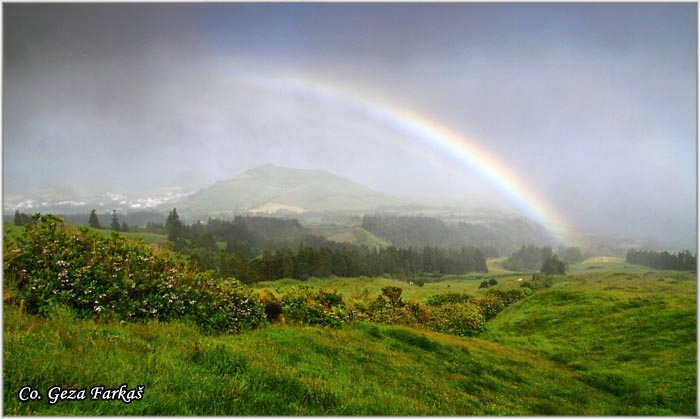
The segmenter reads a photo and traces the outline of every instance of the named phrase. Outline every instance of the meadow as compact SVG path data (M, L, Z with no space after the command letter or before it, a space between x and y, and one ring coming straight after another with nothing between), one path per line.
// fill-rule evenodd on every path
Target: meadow
M49 304L40 315L28 314L13 289L4 288L3 414L10 415L524 415L697 415L697 283L695 273L652 270L608 258L591 259L570 267L572 275L547 277L540 287L504 308L485 322L485 331L465 338L413 325L390 324L357 319L328 326L311 326L293 322L275 322L235 334L206 332L191 316L169 322L150 317L136 322L84 316L64 304ZM265 282L253 285L255 294L272 294L282 299L302 286L340 296L352 308L353 301L373 301L387 289L401 288L403 301L427 306L427 301L447 292L485 298L494 290L517 290L530 276L495 268L500 260L489 260L490 273L440 278L426 277L422 285L388 277L335 278ZM486 290L480 288L481 281L494 279L498 283Z
M558 278L554 285L508 307L487 324L487 331L479 337L465 338L405 327L356 322L338 329L306 326L274 325L236 335L206 336L191 325L178 322L115 323L76 318L66 307L55 307L46 319L21 313L14 307L4 307L4 414L11 415L135 414L204 415L684 415L696 415L696 281L692 275L666 272L645 275L612 273ZM89 390L94 386L117 387L144 388L142 399L129 402L90 400ZM88 389L87 400L48 402L48 390L56 384L69 389ZM42 400L20 402L17 395L24 385L38 390ZM386 279L365 279L367 284L385 285ZM352 279L345 279L346 287L353 289Z

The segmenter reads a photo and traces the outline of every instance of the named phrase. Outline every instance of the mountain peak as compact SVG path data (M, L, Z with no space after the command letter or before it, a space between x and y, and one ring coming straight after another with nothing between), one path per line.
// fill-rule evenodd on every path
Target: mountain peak
M289 168L266 164L245 171L233 178L219 182L208 188L202 189L190 198L186 204L193 213L224 214L233 214L249 212L258 213L291 212L296 213L312 211L365 211L399 203L398 199L376 191L346 178L325 171Z

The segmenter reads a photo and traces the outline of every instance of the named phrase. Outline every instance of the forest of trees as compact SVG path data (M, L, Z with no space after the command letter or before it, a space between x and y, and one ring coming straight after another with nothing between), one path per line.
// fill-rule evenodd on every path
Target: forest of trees
M584 260L584 256L578 247L560 247L558 251L561 257L552 250L550 246L539 247L532 245L522 246L521 249L513 253L503 262L503 266L510 270L517 271L538 272L553 274L564 274L566 270L567 265L580 262Z
M544 263L547 259L551 259L554 254L552 248L548 246L543 247L539 247L532 245L522 246L520 250L511 254L503 263L504 267L510 270L517 271L526 271L535 272L540 271Z
M543 244L547 241L545 233L532 224L520 219L505 220L497 223L483 224L475 224L463 222L449 224L439 219L421 216L365 215L362 220L362 228L386 240L396 247L406 247L410 246L419 247L425 246L448 247L474 246L479 248L489 257L497 257L517 250L518 243L530 243Z
M487 272L486 261L482 253L477 248L445 249L426 247L422 249L388 247L383 249L374 249L360 248L349 245L333 249L323 246L317 248L302 245L294 252L286 247L275 251L265 250L262 256L250 259L245 257L241 252L221 250L218 254L218 260L205 259L201 256L210 257L202 252L192 252L189 257L202 268L215 270L215 276L225 277L232 276L245 283L286 278L305 280L311 277L343 276L343 277L391 275L400 278L413 278L425 274L465 274L469 272Z
M313 235L295 219L288 219L254 216L237 216L232 220L209 219L206 223L197 222L186 226L181 220L175 208L169 213L164 225L152 224L150 228L163 230L175 250L189 257L200 269L213 271L215 276L226 277L232 276L246 283L284 278L305 279L310 277L378 275L389 274L405 278L414 277L424 274L464 274L470 272L487 272L486 259L482 251L472 246L441 248L431 246L399 248L372 249L330 241L322 237ZM219 247L220 242L226 243L224 248Z
M630 263L638 264L658 269L667 270L672 270L695 271L697 267L696 255L687 250L673 254L667 251L659 252L648 250L629 250L626 256L626 261Z

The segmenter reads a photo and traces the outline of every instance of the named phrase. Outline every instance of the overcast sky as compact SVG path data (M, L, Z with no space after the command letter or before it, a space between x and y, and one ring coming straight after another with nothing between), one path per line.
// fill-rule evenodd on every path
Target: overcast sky
M400 196L449 197L496 203L507 198L494 193L489 181L422 144L343 98L350 94L406 108L457 131L500 160L573 223L582 227L631 235L696 232L696 178L697 5L690 3L664 4L215 4L82 4L60 5L5 3L4 10L3 176L5 193L68 185L125 191L164 186L203 187L261 164L329 170L385 192Z

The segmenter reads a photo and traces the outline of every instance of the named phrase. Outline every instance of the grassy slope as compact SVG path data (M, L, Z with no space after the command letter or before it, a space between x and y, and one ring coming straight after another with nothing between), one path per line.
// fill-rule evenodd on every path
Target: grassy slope
M389 243L377 236L359 226L354 225L328 224L322 225L310 225L309 227L313 234L320 236L332 241L352 244L358 246L365 246L369 248L383 248L389 246Z
M214 214L220 212L228 213L234 210L246 210L270 203L284 204L315 211L332 210L351 210L373 208L384 205L392 205L402 202L393 198L354 182L327 172L286 168L267 165L251 169L231 179L217 183L208 188L201 190L180 205L195 212Z
M593 388L610 393L620 399L620 406L608 414L645 415L671 414L696 415L697 373L696 363L697 285L695 275L690 273L658 272L645 275L618 273L605 273L567 278L550 289L538 292L534 296L506 309L489 324L488 331L483 337L508 347L524 350L557 363Z
M311 278L306 281L287 279L278 281L262 282L250 285L256 289L262 289L270 291L278 296L285 293L287 288L300 285L307 285L318 288L331 288L340 292L344 298L352 298L361 296L365 291L371 296L382 295L382 288L389 286L399 287L403 289L402 297L404 301L414 300L419 302L434 294L444 292L462 292L472 294L477 294L482 279L472 280L456 276L438 282L426 283L422 286L410 285L407 280L401 280L384 277L361 277L349 279L340 277L320 278ZM499 283L503 280L499 279Z
M22 315L12 309L5 312L5 414L62 415L66 414L265 415L444 415L601 414L615 407L616 399L604 392L591 389L554 363L526 351L510 349L479 339L466 339L396 327L356 324L337 330L314 328L272 327L238 336L206 337L183 324L101 324L90 321L75 321L64 310L58 310L50 321ZM143 400L130 403L95 401L46 403L46 391L55 384L79 389L99 385L115 388L124 383L133 388L138 384L146 385ZM45 400L19 403L15 395L23 385L30 385L41 392Z
M183 324L102 324L91 321L76 321L65 310L57 309L49 320L19 314L14 308L5 308L4 337L4 414L34 414L305 415L579 415L696 414L696 281L692 274L662 272L644 275L606 273L564 278L550 288L511 306L488 324L488 333L475 340L398 327L354 323L338 330L276 326L236 336L208 337ZM98 385L117 387L123 383L146 386L143 400L128 405L120 402L61 402L50 407L44 400L19 404L16 395L22 385L30 385L44 393L53 385L83 389Z
M569 266L568 273L573 274L579 274L597 272L615 272L640 273L653 272L658 270L646 266L627 263L624 258L611 256L597 256L584 260L583 262Z

